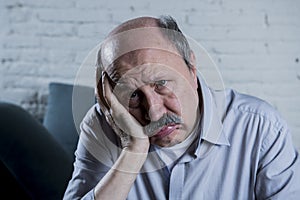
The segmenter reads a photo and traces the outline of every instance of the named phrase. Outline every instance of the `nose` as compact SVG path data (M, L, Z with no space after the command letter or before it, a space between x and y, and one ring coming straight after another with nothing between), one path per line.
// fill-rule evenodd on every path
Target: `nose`
M150 88L144 88L143 92L144 94L143 106L144 106L146 111L145 116L146 119L152 121L156 121L160 119L166 111L166 109L164 106L164 104L163 97L154 91L153 88L149 87Z

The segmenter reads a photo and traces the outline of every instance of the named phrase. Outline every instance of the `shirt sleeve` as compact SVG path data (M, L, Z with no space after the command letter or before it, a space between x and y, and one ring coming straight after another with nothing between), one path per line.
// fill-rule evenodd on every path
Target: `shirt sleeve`
M265 138L263 142L262 146L260 150L260 161L258 170L255 190L257 199L283 199L294 200L299 199L300 195L300 164L299 155L298 151L294 147L290 132L286 125L278 128L274 127L270 128L269 132Z
M119 148L117 143L118 139L114 133L109 127L106 123L103 117L97 113L95 109L91 109L87 114L83 120L80 127L81 131L75 155L74 169L70 180L67 187L63 198L64 200L85 199L94 199L94 188L97 184L102 178L109 170L114 163L118 156Z

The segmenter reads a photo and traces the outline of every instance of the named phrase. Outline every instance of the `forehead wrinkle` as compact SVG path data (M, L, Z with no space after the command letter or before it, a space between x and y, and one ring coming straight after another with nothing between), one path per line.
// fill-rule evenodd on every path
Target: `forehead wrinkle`
M155 82L157 78L160 74L159 73L160 71L150 69L150 68L150 66L140 66L142 67L137 67L132 70L128 71L128 73L124 74L120 79L118 82L119 86L125 88L123 87L127 87L129 89L135 90L138 88L142 87L142 86L151 84ZM150 72L146 69L148 69L152 70Z
M146 49L135 50L124 54L115 59L111 64L109 64L108 68L118 68L117 70L121 73L123 73L131 68L141 65L149 63L153 63L162 64L162 65L167 64L171 60L178 59L182 59L182 57L177 54L173 52L168 51L164 49L163 49L144 48ZM112 69L107 69L108 71L112 71ZM151 54L155 52L155 55Z
M132 68L132 65L128 62L122 59L118 59L110 65L107 69L108 74L114 82L119 82L119 81L126 72Z
M145 84L148 84L148 80L147 82L143 77L143 72L139 70L135 71L136 70L132 70L128 72L129 73L124 74L120 80L121 83L124 83L129 85L130 86L138 88L139 87Z
M161 73L165 74L164 71L165 71L162 67L158 66L158 63L148 63L136 67L129 71L128 72L126 75L130 77L140 78L138 79L145 83L152 83L156 81L157 77L161 76Z
M173 70L171 66L173 63L172 61L175 59L182 59L178 55L165 51L154 49L142 49L144 50L133 51L125 54L116 59L110 69L110 75L113 75L114 81L117 82L129 82L125 80L129 78L134 78L136 83L133 85L138 85L151 83L155 82L157 78L161 78L167 75L169 70ZM165 55L167 52L167 56Z

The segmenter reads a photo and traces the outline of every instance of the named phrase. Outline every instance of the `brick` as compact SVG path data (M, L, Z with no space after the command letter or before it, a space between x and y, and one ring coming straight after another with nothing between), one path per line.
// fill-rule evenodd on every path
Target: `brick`
M198 26L205 25L221 25L225 26L230 25L236 25L240 24L251 25L263 24L264 17L263 13L256 13L256 15L254 15L243 13L237 12L239 11L233 12L218 12L214 11L216 12L194 12L188 15L188 23L192 25L200 25Z
M96 1L90 0L86 0L84 1L76 1L75 6L76 8L85 9L98 9L102 10L103 9L107 9L107 5L108 6L110 5L108 1Z
M75 52L68 50L61 50L57 49L55 50L49 51L48 57L47 57L50 61L51 63L60 64L65 64L72 65L74 62L76 54Z
M99 42L103 40L106 36L114 27L113 25L109 24L102 25L102 26L98 23L85 23L77 26L78 36L81 37L91 37L97 39Z
M215 54L251 54L265 54L267 53L267 49L264 42L258 41L254 41L234 40L223 40L209 41L199 40L201 45L210 53Z
M19 56L19 59L21 62L30 63L40 64L39 65L49 62L53 62L49 59L49 51L45 49L38 48L34 49L18 49L14 51L17 51ZM18 63L20 63L19 61Z
M268 70L289 69L293 69L297 68L299 64L296 61L296 60L298 56L295 52L295 54L289 54L279 55L267 54L269 55L263 54L255 55L251 54L239 55L231 55L223 54L217 55L214 59L217 63L217 64L220 68L225 70L230 69L247 69L256 70L263 69Z
M11 36L6 36L2 37L2 43L4 48L36 48L40 46L40 39L37 37L31 36L13 35L9 35Z
M38 0L40 1L32 0L27 0L23 2L24 6L35 8L71 8L75 6L75 2L72 0L63 1L57 0Z
M90 22L98 22L105 21L109 19L109 15L105 12L102 12L98 10L91 10L71 9L39 9L37 12L38 18L39 20L49 22L71 22L75 23Z
M21 6L22 7L14 7L13 9L9 9L8 12L8 16L10 24L11 23L23 23L27 22L33 18L33 11L29 8Z
M272 70L266 70L263 68L260 70L255 70L255 71L250 68L249 69L239 70L222 70L222 74L224 78L225 79L230 80L233 82L249 82L251 81L261 83L275 83L279 81L285 82L288 81L290 85L297 84L298 82L297 78L295 74L295 71L291 70L282 69Z
M84 50L88 50L94 47L98 42L97 40L88 38L68 37L59 37L55 38L51 37L41 37L41 46L42 48L51 49L70 50L73 49L77 51Z

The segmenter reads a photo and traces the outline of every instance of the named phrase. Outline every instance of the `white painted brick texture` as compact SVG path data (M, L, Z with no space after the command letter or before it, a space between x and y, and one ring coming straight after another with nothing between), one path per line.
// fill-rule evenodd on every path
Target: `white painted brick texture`
M300 19L300 1L296 0L193 0L179 1L137 0L133 1L105 0L68 0L64 1L56 0L0 0L0 100L17 103L26 109L37 118L42 121L47 102L48 86L50 82L62 82L73 83L77 71L90 50L96 46L114 26L130 18L143 15L158 16L162 14L169 14L176 18L184 33L191 37L204 46L220 70L226 87L231 87L243 92L254 95L266 100L277 108L286 119L291 128L292 134L296 145L300 150Z

